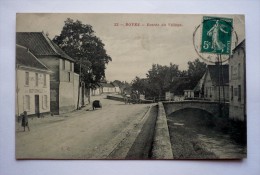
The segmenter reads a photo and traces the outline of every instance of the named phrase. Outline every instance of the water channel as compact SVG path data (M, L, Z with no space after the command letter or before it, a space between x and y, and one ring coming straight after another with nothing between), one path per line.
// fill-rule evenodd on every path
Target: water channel
M205 111L198 109L183 109L167 116L167 120L169 128L170 135L174 157L174 158L179 159L240 159L246 157L246 144L240 144L231 139L229 132L222 132L212 119L213 116Z

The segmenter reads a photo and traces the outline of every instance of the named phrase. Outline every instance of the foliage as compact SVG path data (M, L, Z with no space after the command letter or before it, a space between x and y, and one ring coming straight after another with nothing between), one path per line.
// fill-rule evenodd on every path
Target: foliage
M188 63L188 67L187 74L190 81L190 85L191 87L195 87L199 80L201 79L203 75L206 71L206 65L205 63L200 61L199 59L195 59L193 62L189 61Z
M193 62L189 61L188 64L188 70L182 70L184 71L179 70L178 65L172 64L171 62L169 66L164 66L157 64L153 64L151 69L147 72L146 77L146 78L135 77L135 78L132 82L132 86L133 90L137 90L138 91L146 96L146 98L153 97L160 97L164 96L165 92L169 91L174 93L176 95L181 95L183 94L183 90L188 89L193 89L196 85L205 72L206 70L206 64L202 62L201 63L199 59L195 59Z
M177 65L170 63L170 65L168 66L164 66L157 64L153 64L151 69L148 72L145 79L140 79L142 78L136 77L132 82L132 86L133 90L136 90L143 94L147 97L153 97L164 96L164 93L169 90L170 87L175 77L180 77L182 73L178 68L178 65Z
M65 22L65 24L59 36L55 36L53 40L55 43L71 57L75 60L75 72L80 74L80 67L82 73L80 79L85 82L87 87L94 87L105 75L106 64L112 61L111 57L106 53L105 46L101 39L94 35L94 31L91 25L86 24L82 24L82 22L77 20L76 22L69 18Z

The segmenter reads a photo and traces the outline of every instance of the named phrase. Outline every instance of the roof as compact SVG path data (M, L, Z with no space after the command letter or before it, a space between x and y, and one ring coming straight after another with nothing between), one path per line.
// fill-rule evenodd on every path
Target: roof
M41 32L17 32L16 35L16 44L18 44L30 49L31 52L36 56L58 56L60 57L74 62L75 60L69 56L60 48L51 40L44 34Z
M26 67L39 69L45 71L50 71L47 67L36 58L28 49L22 46L18 45L16 45L16 63L17 65Z
M233 52L239 48L244 48L245 50L245 39L239 43L233 50Z
M112 82L112 86L113 85L117 87L120 87L119 83L116 82Z
M212 81L212 84L218 86L225 85L229 84L229 66L227 65L222 65L221 67L217 65L208 65L207 70L207 74L208 72L210 76Z
M101 83L99 84L103 87L109 87L114 88L114 86L110 83Z
M192 90L196 92L201 90L204 82L205 80L205 76L206 78L205 74L204 72L204 74L200 80L199 80L197 84L194 88L194 89Z

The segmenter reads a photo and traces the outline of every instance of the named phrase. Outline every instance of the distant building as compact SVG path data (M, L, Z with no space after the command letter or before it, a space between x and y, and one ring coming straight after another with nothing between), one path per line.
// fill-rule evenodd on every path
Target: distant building
M78 74L74 74L74 59L69 56L64 52L51 40L43 33L39 32L17 32L16 37L16 43L30 49L31 52L45 65L54 73L50 77L50 109L52 113L57 114L63 113L74 110L77 106L79 77Z
M45 114L50 112L50 77L51 71L31 53L29 49L19 45L16 45L16 111L17 117L26 110L28 115L35 115L39 117L40 115Z
M100 84L102 88L102 93L116 93L116 89L114 85L110 83L100 83Z
M115 81L111 83L115 88L115 92L117 93L121 93L120 84Z
M95 88L92 88L90 89L91 93L92 96L101 95L102 93L102 88L100 84L98 84L98 86L97 84Z
M185 99L194 98L194 90L184 90L184 97Z
M246 77L245 73L246 68L245 61L246 56L245 45L245 40L244 40L233 50L233 54L229 61L229 65L230 69L229 70L229 74L230 79L229 81L230 93L229 102L230 100L229 114L230 118L243 121L246 120L246 82Z
M170 101L172 101L174 98L174 94L169 91L167 92L165 92L165 100Z
M220 100L221 102L225 101L229 101L229 69L228 65L221 65L223 66L217 65L208 65L207 68L206 72L204 76L204 81L203 85L204 91L203 89L204 94L204 98L211 101L218 101Z

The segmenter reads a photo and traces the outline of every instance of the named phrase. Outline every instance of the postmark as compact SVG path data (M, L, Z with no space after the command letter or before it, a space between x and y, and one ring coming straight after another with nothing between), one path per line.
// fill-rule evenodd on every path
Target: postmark
M203 59L205 61L211 63L215 63L216 61L225 62L229 59L233 49L236 47L238 39L236 32L233 27L233 19L231 18L227 18L208 16L204 16L203 15L201 24L200 24L196 27L194 32L193 35L193 42L194 48L199 57Z

